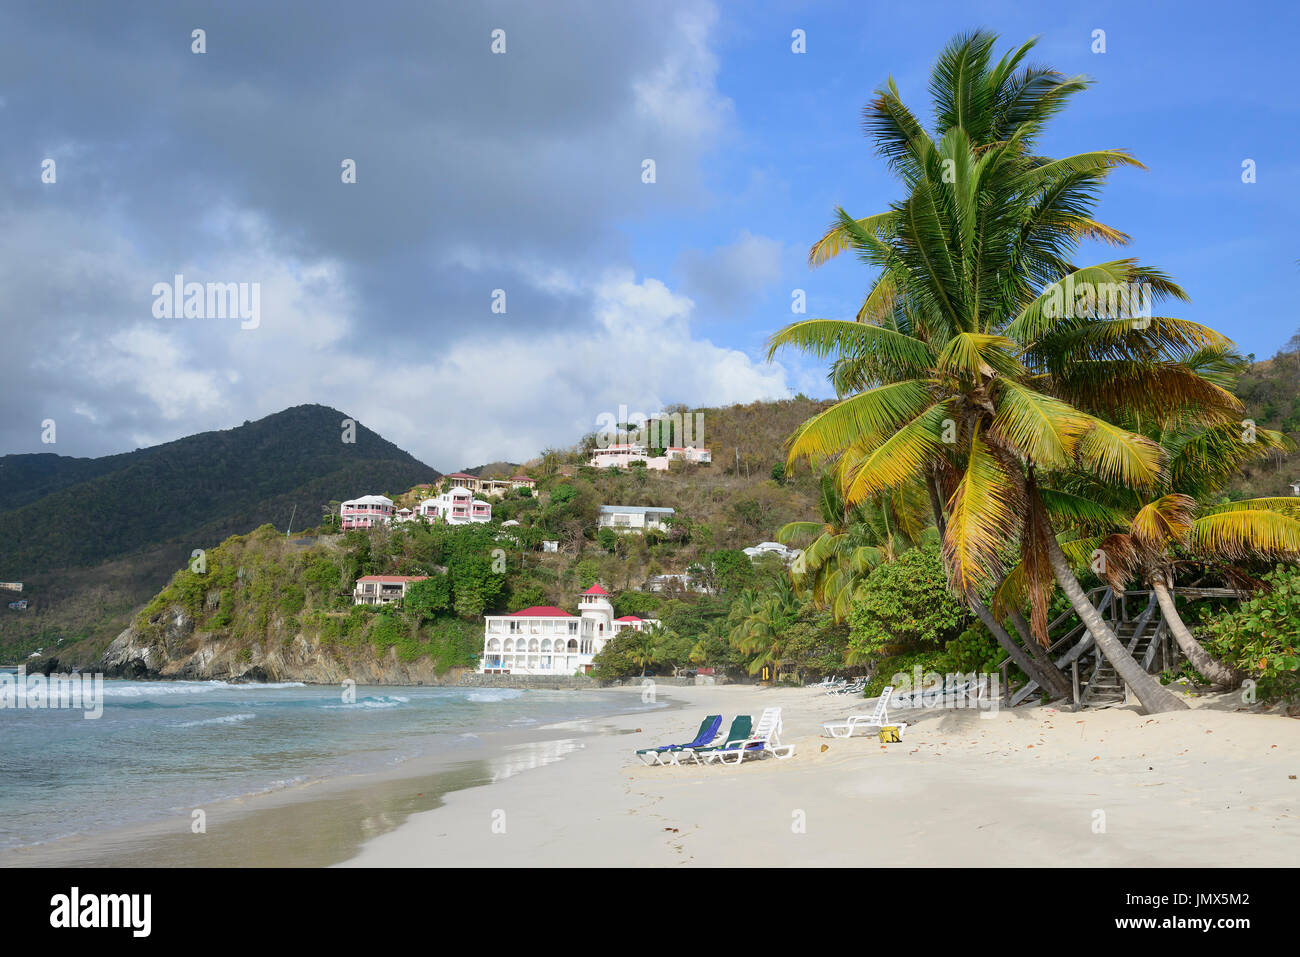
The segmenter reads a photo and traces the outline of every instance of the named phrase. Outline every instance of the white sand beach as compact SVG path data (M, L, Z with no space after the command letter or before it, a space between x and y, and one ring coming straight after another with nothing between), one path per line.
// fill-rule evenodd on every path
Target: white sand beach
M561 760L487 785L450 793L442 807L414 814L394 830L368 841L347 866L678 866L682 865L905 866L949 865L1012 866L1294 866L1300 858L1300 723L1281 714L1242 710L1237 696L1193 698L1191 711L1147 717L1127 708L1075 713L1047 707L1020 708L985 718L970 710L913 710L893 715L910 723L902 742L884 746L874 737L822 738L821 722L872 709L869 701L828 696L814 689L660 686L657 694L684 707L604 721L615 732L583 737ZM754 714L771 705L783 708L784 741L798 745L793 758L746 761L740 766L645 767L634 755L635 748L692 739L705 713Z

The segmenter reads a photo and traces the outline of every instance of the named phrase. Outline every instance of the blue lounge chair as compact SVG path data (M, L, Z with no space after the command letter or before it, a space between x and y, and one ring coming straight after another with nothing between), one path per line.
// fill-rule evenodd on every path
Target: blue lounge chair
M647 765L659 764L665 766L664 755L669 757L667 764L677 764L677 754L685 749L694 749L709 745L717 739L722 722L722 715L708 715L702 722L695 739L688 743L640 749L635 752Z

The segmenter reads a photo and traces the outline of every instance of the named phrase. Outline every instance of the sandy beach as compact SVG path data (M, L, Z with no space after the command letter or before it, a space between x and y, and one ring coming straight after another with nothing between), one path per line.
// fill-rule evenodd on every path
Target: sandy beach
M1193 710L1150 718L1122 708L1076 713L1045 707L1021 708L984 718L970 710L914 710L897 714L910 725L901 744L881 745L875 737L823 738L820 723L871 708L869 703L828 696L817 690L726 686L658 688L659 696L683 707L607 720L611 733L588 735L558 761L490 784L446 794L439 808L414 813L394 830L366 842L348 866L879 866L974 865L987 866L1295 866L1300 855L1300 721L1280 715L1242 711L1235 696L1192 699ZM755 714L772 705L783 708L784 740L798 745L792 759L748 761L738 767L645 767L633 754L635 747L691 739L704 713ZM548 729L560 740L565 728Z

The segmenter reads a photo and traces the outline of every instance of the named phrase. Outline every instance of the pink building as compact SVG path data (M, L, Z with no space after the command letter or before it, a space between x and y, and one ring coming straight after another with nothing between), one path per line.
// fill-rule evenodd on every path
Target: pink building
M341 525L343 529L368 528L392 521L394 514L394 505L393 501L381 495L366 495L359 498L342 502L340 506Z

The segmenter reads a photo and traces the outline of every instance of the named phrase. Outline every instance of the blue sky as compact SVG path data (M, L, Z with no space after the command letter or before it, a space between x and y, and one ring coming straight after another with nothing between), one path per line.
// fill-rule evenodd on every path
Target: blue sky
M809 314L847 318L866 289L870 272L850 256L811 271L803 258L839 203L856 216L883 210L900 192L859 131L859 111L873 89L891 75L917 114L928 114L927 71L940 48L954 33L979 27L999 32L1004 48L1039 35L1035 61L1095 80L1043 138L1043 151L1053 156L1112 146L1131 150L1149 169L1114 173L1104 194L1097 218L1132 235L1130 254L1170 272L1193 297L1178 313L1231 335L1242 350L1267 357L1300 328L1294 295L1300 260L1300 99L1295 92L1294 42L1300 34L1300 6L1280 3L979 3L869 4L785 4L747 5L745 18L722 16L718 27L719 90L735 102L735 140L705 163L716 205L693 214L625 224L639 264L656 275L674 268L683 236L701 247L732 242L743 229L783 244L782 271L742 316L703 318L700 333L757 353L773 327L788 319L791 288L807 289ZM797 27L807 31L807 54L791 54L789 32ZM1080 262L1113 259L1115 251L1096 246L1079 257ZM1257 161L1256 183L1241 182L1242 160ZM1094 29L1105 29L1106 53L1091 52Z
M858 216L882 210L899 192L860 130L860 108L889 74L918 115L929 116L926 83L931 62L953 34L981 27L1000 33L1004 49L1039 35L1034 61L1095 79L1041 141L1050 155L1121 146L1150 167L1114 173L1098 217L1135 237L1129 253L1172 274L1193 296L1177 313L1224 331L1245 351L1268 357L1300 327L1290 294L1299 278L1297 100L1290 58L1300 15L1284 3L953 3L561 2L404 3L289 0L276 3L123 0L109 7L66 2L0 8L0 220L0 326L9 347L0 357L0 451L101 455L234 425L307 401L338 407L443 471L572 443L621 406L649 414L678 401L696 408L804 393L827 396L823 367L788 353L766 362L764 340L789 320L792 289L806 289L808 316L850 317L872 276L851 256L810 272L804 257L839 205ZM180 272L190 281L258 283L262 310L256 328L214 318L158 318L150 290ZM342 159L357 161L357 183L341 183ZM656 160L656 183L641 183L642 159ZM792 53L792 30L805 31L807 53ZM494 289L507 293L506 314L490 310ZM41 182L41 165L56 160L57 183ZM1244 159L1256 161L1256 183L1241 182ZM58 422L56 444L42 442L46 419ZM1093 30L1105 30L1106 53L1092 53ZM506 52L490 51L494 29L505 30ZM193 29L205 30L206 51L192 50ZM1094 249L1079 261L1112 259L1112 249Z

